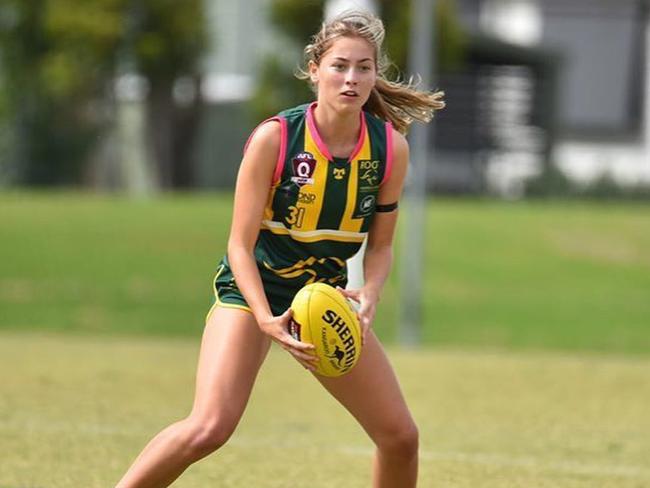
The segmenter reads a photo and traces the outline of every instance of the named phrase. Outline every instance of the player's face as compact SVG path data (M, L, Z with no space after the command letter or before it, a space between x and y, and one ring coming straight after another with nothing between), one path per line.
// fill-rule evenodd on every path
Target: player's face
M354 37L342 37L335 40L323 56L319 65L311 63L309 67L311 80L318 88L318 101L334 106L341 111L354 110L360 110L367 100L376 80L375 54L373 46L362 38Z

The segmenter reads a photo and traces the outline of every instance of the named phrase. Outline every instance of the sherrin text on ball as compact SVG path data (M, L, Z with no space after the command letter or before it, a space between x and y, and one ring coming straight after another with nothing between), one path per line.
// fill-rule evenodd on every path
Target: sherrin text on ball
M296 294L292 302L293 319L290 325L290 332L295 339L315 345L314 353L320 359L316 371L320 375L333 377L345 374L351 370L358 361L361 351L361 337L359 321L354 310L346 298L332 286L322 283L314 283L305 286Z

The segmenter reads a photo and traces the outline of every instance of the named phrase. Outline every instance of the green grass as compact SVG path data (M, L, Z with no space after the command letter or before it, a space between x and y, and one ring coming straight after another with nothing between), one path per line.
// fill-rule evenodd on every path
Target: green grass
M460 488L558 487L563 488L637 488L650 485L650 415L650 208L642 205L431 200L428 206L424 271L424 338L429 347L416 350L388 349L421 433L420 486ZM148 440L166 425L187 415L191 406L197 354L204 316L212 302L211 279L227 242L232 195L172 195L149 201L73 193L4 193L0 201L0 488L89 488L113 486ZM368 486L372 446L357 424L284 352L272 349L240 426L228 446L188 470L175 486L241 488ZM386 286L375 327L387 343L394 339L398 300L397 273L393 273Z
M458 344L492 344L504 347L531 347L629 352L650 352L650 206L543 203L530 204L433 202L429 208L427 279L426 283L427 319L426 337L431 341Z
M432 200L428 206L424 293L425 343L480 348L577 350L640 354L650 353L650 207L641 204L525 203ZM211 282L216 265L225 250L231 210L231 194L173 195L147 201L134 201L123 198L71 193L0 193L0 329L61 331L96 334L116 333L199 336L204 316L212 302ZM383 340L390 341L395 337L398 298L397 273L393 273L387 284L375 326Z
M388 349L421 433L420 487L471 488L549 487L558 488L637 488L650 486L650 415L650 359L617 357L613 355L465 351L448 348L406 350ZM186 416L191 406L198 341L194 338L143 338L128 336L99 337L2 331L0 335L0 449L0 487L97 488L113 486L151 437L170 423ZM274 346L261 373L248 408L232 440L222 450L191 467L175 485L181 488L280 488L368 487L372 446L357 424L312 378L285 353Z

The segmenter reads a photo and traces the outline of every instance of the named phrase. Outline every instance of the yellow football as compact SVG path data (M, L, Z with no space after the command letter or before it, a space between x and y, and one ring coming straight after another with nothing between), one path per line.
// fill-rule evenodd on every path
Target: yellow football
M315 345L315 353L319 359L316 372L321 375L331 377L340 376L350 371L358 361L361 351L361 331L356 313L348 301L341 293L331 286L323 283L315 283L304 286L295 296L291 305L293 317L288 330L295 339Z

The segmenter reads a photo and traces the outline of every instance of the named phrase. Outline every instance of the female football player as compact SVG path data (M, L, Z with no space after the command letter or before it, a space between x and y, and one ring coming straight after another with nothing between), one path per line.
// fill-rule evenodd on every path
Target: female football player
M372 473L374 487L406 488L416 486L418 459L418 431L404 399L391 365L371 328L380 294L392 264L392 242L397 219L397 209L407 168L408 146L403 134L412 120L429 121L435 110L443 108L442 93L419 91L409 84L388 81L384 74L388 63L381 50L384 33L382 22L368 13L348 12L325 24L305 48L306 66L298 74L312 84L317 99L312 103L287 110L260 124L248 140L236 183L233 217L226 257L219 264L214 282L215 303L208 314L199 357L194 404L189 416L169 426L150 441L117 486L121 488L167 487L191 464L217 450L228 440L241 418L256 377L273 340L305 367L314 372L313 346L294 339L288 332L291 299L304 284L319 281L339 287L345 296L359 303L358 315L362 329L363 347L358 364L344 376L334 378L314 376L358 420L376 446ZM346 291L346 262L368 238L364 261L365 284L359 289Z

